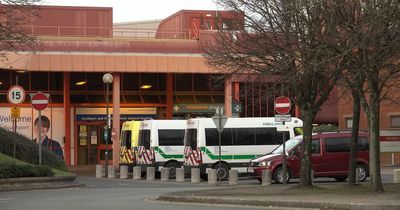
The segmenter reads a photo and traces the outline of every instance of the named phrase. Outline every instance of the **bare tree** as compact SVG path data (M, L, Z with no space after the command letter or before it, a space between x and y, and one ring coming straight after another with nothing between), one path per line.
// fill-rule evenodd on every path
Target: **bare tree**
M217 38L204 45L207 53L206 57L209 64L220 69L224 69L229 74L262 74L277 78L276 82L282 84L294 91L294 101L300 110L304 126L304 144L302 148L300 186L312 186L311 175L311 153L312 125L316 114L329 95L338 80L343 69L342 62L346 54L350 52L342 49L332 37L337 32L335 16L336 5L332 4L325 0L299 0L295 1L277 0L220 0L216 1L226 9L236 11L244 15L244 26L241 31L231 31L221 30Z
M31 36L29 36L25 27L31 22L33 17L37 16L36 4L40 2L40 0L0 0L0 42L1 48L3 53L0 53L0 58L5 59L4 52L10 52L27 48L35 45L35 39Z
M380 146L379 137L380 125L379 121L380 113L380 104L382 99L387 98L394 85L398 83L400 70L399 66L400 50L400 2L395 0L339 0L335 1L343 7L337 15L339 32L342 37L340 40L341 44L351 48L353 53L349 59L347 74L353 80L349 83L354 95L358 95L361 104L368 119L370 135L370 171L372 179L371 190L375 192L383 192L380 171Z

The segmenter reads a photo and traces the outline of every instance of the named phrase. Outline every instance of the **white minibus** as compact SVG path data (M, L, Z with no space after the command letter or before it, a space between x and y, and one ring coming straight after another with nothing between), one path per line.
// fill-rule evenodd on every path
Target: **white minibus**
M139 138L137 150L137 165L142 166L142 170L150 166L155 167L157 172L162 167L170 168L170 178L175 178L175 169L182 167L183 159L183 152L184 136L186 125L186 120L143 120L139 130Z
M230 169L235 169L242 173L246 173L248 163L252 159L270 152L281 144L282 144L283 134L285 132L285 140L293 137L302 134L303 121L297 118L291 118L291 121L284 124L281 122L275 122L275 118L228 118L221 134L221 168L219 168L219 135L212 118L194 118L188 120L185 134L184 161L185 171L189 171L189 168L195 167L200 168L202 178L206 177L208 169L212 168L217 169L217 174L220 179L226 179Z

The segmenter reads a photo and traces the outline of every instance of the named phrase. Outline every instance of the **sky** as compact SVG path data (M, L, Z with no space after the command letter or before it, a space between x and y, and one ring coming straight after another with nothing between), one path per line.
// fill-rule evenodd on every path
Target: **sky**
M113 23L132 21L150 20L159 19L163 19L182 9L203 10L214 10L218 9L216 4L215 4L214 0L42 0L42 5L49 5L72 6L90 6L113 7Z

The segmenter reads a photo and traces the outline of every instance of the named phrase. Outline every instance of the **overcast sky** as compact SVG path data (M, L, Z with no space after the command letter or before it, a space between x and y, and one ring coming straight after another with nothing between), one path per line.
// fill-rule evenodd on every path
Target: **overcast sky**
M74 6L98 6L113 7L113 21L116 22L137 21L144 20L163 19L182 9L209 10L215 10L218 8L213 0L42 0L42 5L51 5Z

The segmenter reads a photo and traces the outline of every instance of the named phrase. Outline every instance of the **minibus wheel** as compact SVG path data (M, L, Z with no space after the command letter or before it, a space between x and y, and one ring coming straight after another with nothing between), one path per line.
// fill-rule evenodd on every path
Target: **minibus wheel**
M282 184L284 182L283 177L283 169L281 165L280 167L279 167L274 171L273 178L275 183ZM287 182L289 182L290 178L289 168L287 168L286 174L287 172L286 179L287 177Z
M164 167L169 168L169 178L171 179L175 179L176 177L176 168L180 168L181 166L178 162L174 161L169 161L171 162L166 163Z
M357 170L359 171L359 175L358 179L360 182L365 181L368 175L368 170L366 165L362 164L357 164L356 169Z
M221 180L225 180L228 179L229 173L229 165L228 165L225 163L221 162L221 168L219 168L219 163L214 164L213 169L217 169L217 177L221 179Z

